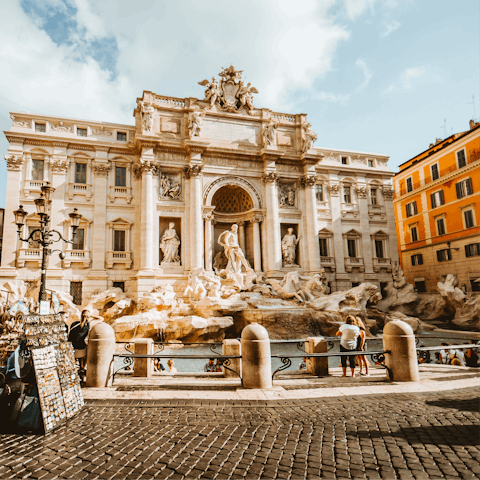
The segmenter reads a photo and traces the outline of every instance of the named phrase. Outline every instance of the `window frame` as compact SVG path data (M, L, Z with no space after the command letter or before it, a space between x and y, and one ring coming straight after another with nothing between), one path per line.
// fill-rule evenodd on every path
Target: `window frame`
M409 193L413 191L414 189L413 176L408 176L410 177L406 177L405 182L405 187L406 193ZM411 184L410 190L409 187L409 180Z
M421 253L417 254L415 254L411 255L411 262L412 266L413 266L423 265L423 254ZM415 257L415 261L414 259Z
M342 199L343 197L343 203L347 205L351 205L353 204L352 191L352 186L350 185L343 185L343 194ZM347 201L346 196L347 198L347 195L350 201ZM348 195L346 194L346 190L348 190Z
M115 252L126 252L127 250L127 230L118 228L113 230L112 235L112 251ZM118 249L115 247L120 245L116 245L117 241L117 236L121 233L123 234L123 238L121 242L118 243L123 243L123 249Z
M83 138L88 137L88 127L85 127L77 126L76 131L76 136L83 137ZM85 135L82 134L84 133L79 133L80 131L85 132Z
M405 205L406 211L406 218L409 218L414 216L418 214L418 209L416 200L413 200ZM411 206L413 205L412 209L411 207L412 212L410 214L410 210L409 206Z
M374 159L367 159L367 166L370 168L375 168L375 163Z
M117 131L116 136L117 141L127 142L127 138L128 138L127 132L119 131ZM119 138L120 135L124 135L125 136L124 140L123 138Z
M448 248L444 249L442 249L436 250L437 261L439 262L450 261L452 260L452 257L451 250ZM439 255L440 252L447 252L446 257L447 258L441 259L439 258L443 255Z
M455 152L455 155L457 167L459 169L463 168L467 166L467 155L466 148L464 147ZM463 156L465 163L464 165L460 166L459 157L459 153L462 152L463 152Z
M430 194L430 196L431 208L434 209L441 206L445 205L445 198L444 194L443 189L438 189ZM437 202L438 199L438 204Z
M480 256L480 242L474 242L476 243L468 244L464 245L465 255L466 258L474 257L476 256ZM474 250L476 253L467 252L467 250ZM471 248L466 248L468 247L473 247Z
M329 252L330 254L329 243L329 238L324 236L320 236L319 239L319 245L320 257L330 257ZM326 254L322 254L322 242L324 242L325 249L324 253Z
M347 156L341 156L341 164L344 165L349 165L349 157ZM345 163L344 161L345 159Z
M462 208L461 209L463 226L465 230L468 229L476 227L476 220L475 209L473 205L469 205ZM468 226L467 227L466 215L467 213L471 213L471 215L472 225Z
M379 188L375 186L370 188L370 204L373 205L379 205L378 196L378 194ZM375 191L375 195L372 195L372 192Z
M434 181L440 178L440 171L439 164L440 163L436 162L431 165L430 166L430 174L432 181ZM434 179L433 168L436 167L436 169L438 176L435 178Z
M435 221L435 225L437 236L441 236L447 234L447 232L446 219L444 213L443 215L434 217ZM441 222L442 226L443 227L439 228L439 222ZM443 233L441 233L442 228L443 229Z
M115 169L114 184L115 187L127 187L127 167L122 165L115 165ZM117 182L118 177L117 172L119 169L123 169L124 173L123 178L124 184L122 185L118 185Z
M419 241L419 234L418 227L418 223L414 223L416 224L409 225L411 243L415 243ZM415 236L416 238L414 239L413 231L415 231Z
M34 181L43 181L45 177L45 169L46 165L45 163L45 159L33 158L31 160L31 180ZM38 170L34 168L34 165L38 164L40 162L42 163L41 178L34 178L34 172L38 173Z
M75 160L74 167L74 183L80 185L86 185L88 184L87 179L88 167L88 163L83 161L79 161ZM80 172L77 172L77 166L79 165L83 165L85 170L84 174L85 176L85 180L86 181L82 182L77 181L77 174Z
M74 234L72 236L72 241L75 242L71 244L71 250L83 251L87 249L85 249L86 231L86 227L83 227L83 226L76 229ZM83 232L82 237L82 248L75 248L80 244L76 243L79 230Z
M35 124L35 132L45 133L46 131L46 123L34 122ZM37 129L37 125L39 127L44 127L42 128Z

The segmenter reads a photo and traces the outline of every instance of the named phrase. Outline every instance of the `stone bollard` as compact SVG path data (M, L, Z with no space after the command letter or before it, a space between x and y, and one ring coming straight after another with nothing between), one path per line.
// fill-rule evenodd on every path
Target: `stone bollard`
M383 345L384 351L391 351L391 354L385 354L385 366L388 367L387 374L387 378L394 381L419 381L418 366L414 333L410 325L400 320L394 320L389 322L384 326L383 333Z
M270 342L267 330L262 326L257 323L252 323L243 329L241 337L242 364L243 380L243 384L244 388L268 388L272 387L271 356L270 351Z
M241 345L239 341L235 339L223 339L222 351L223 355L227 356L230 355L237 356L241 355ZM230 363L229 368L239 373L240 377L242 375L241 370L241 359L230 359ZM223 368L224 376L226 378L239 378L239 376L225 368Z
M309 359L307 357L307 371L311 374L320 377L329 376L328 357L313 357ZM327 342L324 337L307 337L305 343L305 347L306 355L309 353L326 353L328 349Z
M98 323L90 330L88 343L87 356L86 387L104 387L111 386L113 381L114 357L116 343L114 329L109 325L105 323Z
M138 377L150 377L153 372L153 358L136 358L134 364L134 369L133 376ZM135 346L134 350L135 354L146 355L146 354L150 355L153 354L154 348L154 343L153 339L149 338L144 338L135 340Z

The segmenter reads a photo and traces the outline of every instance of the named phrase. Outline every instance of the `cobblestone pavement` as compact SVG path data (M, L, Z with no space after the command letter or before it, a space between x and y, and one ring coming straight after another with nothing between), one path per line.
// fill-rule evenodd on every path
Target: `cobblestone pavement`
M81 413L64 426L44 437L31 435L1 434L0 478L27 478L120 479L129 478L281 479L349 478L418 479L471 479L479 476L480 387L437 393L374 395L322 399L273 401L211 401L189 400L127 401L103 400L89 401Z

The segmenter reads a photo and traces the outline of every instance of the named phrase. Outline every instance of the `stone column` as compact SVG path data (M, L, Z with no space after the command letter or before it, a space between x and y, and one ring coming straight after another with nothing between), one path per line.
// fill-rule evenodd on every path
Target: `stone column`
M16 268L17 248L19 244L15 219L13 212L19 208L20 204L20 197L22 178L22 170L24 163L23 155L20 151L19 153L7 155L5 157L7 164L7 181L6 186L7 190L5 200L5 212L3 238L3 245L1 262L2 270L1 276L7 275L7 269L9 276L17 276ZM32 211L36 211L35 206Z
M267 250L267 265L265 270L267 270L269 275L277 271L281 270L282 266L281 241L280 229L279 208L277 186L278 174L274 172L264 173L262 178L265 184L266 194L266 234L268 239L269 247Z
M390 188L384 188L383 191L384 204L386 213L387 223L387 231L389 238L389 252L390 258L392 263L399 260L398 248L396 236L396 223L394 207L393 200L393 190ZM432 241L427 239L427 243ZM403 229L399 229L399 230L403 232Z
M212 266L213 258L212 232L212 228L213 213L207 213L203 215L205 222L204 228L205 242L205 270L210 271L214 268Z
M315 193L316 178L315 175L306 175L301 178L301 185L304 189L305 193L305 210L306 224L308 267L309 272L318 272L320 268L320 257L318 235L317 212Z
M237 222L239 228L238 231L238 235L239 243L240 247L244 253L246 253L245 244L245 223L244 221L241 221Z
M332 220L333 238L333 251L331 254L335 260L336 271L335 278L335 282L333 286L335 290L345 290L350 288L350 281L348 275L345 270L345 259L344 244L342 224L341 203L339 195L341 190L340 184L336 181L331 181L329 185L329 191Z
M264 219L260 218L252 218L251 222L253 226L253 233L254 255L254 270L257 274L262 271L261 254L261 247L260 228L259 223Z
M373 260L372 243L370 233L370 228L368 210L368 192L367 187L362 185L356 187L359 214L360 218L360 227L362 235L362 253L365 271L366 275L374 273L373 266Z
M198 164L191 164L185 168L185 177L190 180L190 228L191 268L196 268L204 266L203 258L204 252L203 237L204 239L202 211L202 180L201 171L204 165Z

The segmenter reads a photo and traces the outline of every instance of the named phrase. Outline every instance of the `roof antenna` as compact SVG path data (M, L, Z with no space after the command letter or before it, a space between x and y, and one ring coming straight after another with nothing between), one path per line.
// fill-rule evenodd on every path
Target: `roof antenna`
M444 119L444 125L442 127L438 127L444 130L444 140L447 136L447 130L446 123L446 119Z
M474 115L473 120L476 121L476 113L475 104L474 95L472 95L472 101L470 102L465 103L468 104L472 104L473 106Z

